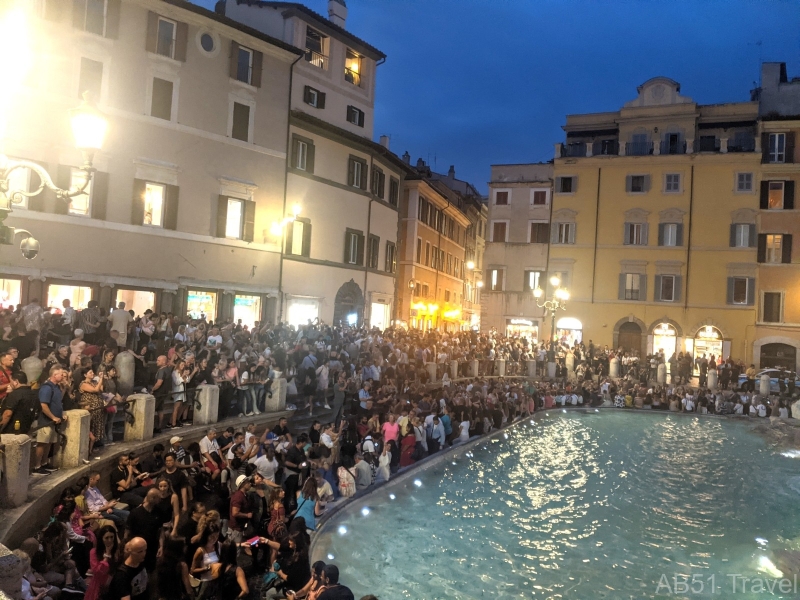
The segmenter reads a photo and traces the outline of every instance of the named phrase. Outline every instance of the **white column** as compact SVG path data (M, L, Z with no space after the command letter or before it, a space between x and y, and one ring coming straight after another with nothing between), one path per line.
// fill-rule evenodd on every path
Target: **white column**
M437 382L437 365L434 361L425 363L425 368L428 373L430 377L430 382Z
M547 365L547 375L549 380L555 379L556 375L556 363L554 362L548 362Z
M13 508L23 505L27 500L30 471L31 438L26 435L5 434L0 436L0 442L4 447L0 457L0 471L4 475L0 481L0 507L7 508Z
M625 156L626 150L626 142L624 141L619 141L618 155L621 156Z
M686 154L690 154L694 153L694 146L693 148L694 143L694 139L690 138L686 140Z
M766 373L760 376L759 393L761 396L767 398L770 394L770 376Z
M715 391L717 390L718 378L718 374L715 368L708 371L707 382L707 386L710 390Z
M505 359L498 359L494 360L495 370L494 374L500 377L504 377L506 370L506 363Z
M285 410L286 402L287 380L282 378L274 380L271 386L272 398L268 396L265 400L265 412L273 412Z
M155 414L155 397L149 394L130 394L127 399L130 404L129 411L134 415L134 424L129 423L126 416L124 434L124 441L143 441L152 439Z
M723 138L720 138L720 153L727 153L728 151L728 146L729 138L725 137L721 137Z
M90 422L90 413L85 410L70 410L63 413L67 420L60 425L60 430L66 437L66 445L62 445L61 437L59 435L54 453L54 466L62 468L77 467L82 465L83 461L88 459L88 453Z
M555 146L555 158L561 158L562 156L562 150L563 144L561 143L556 143Z
M195 407L193 418L193 425L208 425L217 422L218 417L219 397L219 387L215 385L202 384L198 386L198 394L197 399L200 405L200 408Z
M470 366L470 373L469 373L471 377L477 377L479 372L479 361L477 360L472 360Z
M456 360L451 360L450 363L450 375L452 379L456 379L459 375L458 374L458 361Z
M657 383L662 384L666 384L667 375L667 371L666 364L660 363L657 367Z
M536 361L534 360L528 360L526 361L527 365L527 376L530 377L534 377L537 375L536 370Z
M612 378L616 378L620 376L620 361L619 357L615 356L609 361L609 376Z
M586 145L586 157L590 157L593 156L593 142L587 142Z
M660 140L654 140L651 142L653 151L652 154L655 155L660 155Z

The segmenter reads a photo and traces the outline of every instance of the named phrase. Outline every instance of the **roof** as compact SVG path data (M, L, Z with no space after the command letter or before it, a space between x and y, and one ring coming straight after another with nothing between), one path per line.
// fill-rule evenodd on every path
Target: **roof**
M409 174L413 171L410 166L403 162L400 158L385 147L380 144L369 139L353 133L302 111L296 110L291 110L291 119L303 122L314 127L334 134L340 137L365 147L370 151L383 158L392 164L405 174Z
M204 8L186 0L161 0L165 3L189 11L237 30L247 35L273 45L293 54L301 56L303 52L297 48L277 38L275 38L230 18L213 11Z
M236 0L237 4L244 4L251 6L281 9L288 9L284 14L290 16L297 13L301 14L313 21L318 28L338 36L346 38L351 44L354 49L367 55L374 60L381 60L387 58L383 52L334 23L322 15L299 3L289 2L282 2L263 0Z

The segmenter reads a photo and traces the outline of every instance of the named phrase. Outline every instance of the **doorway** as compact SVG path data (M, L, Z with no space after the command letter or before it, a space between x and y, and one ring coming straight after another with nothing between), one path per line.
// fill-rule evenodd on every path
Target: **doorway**
M364 303L364 299L363 294L359 286L352 279L340 287L335 298L333 320L333 325L347 324L353 326L360 325L363 319Z
M796 367L796 357L797 349L790 345L782 343L771 343L761 346L760 363L761 368L778 368L790 371L794 371Z
M623 351L635 353L636 355L640 355L642 350L642 328L635 322L626 322L621 325L619 329L618 342L618 346L622 347Z

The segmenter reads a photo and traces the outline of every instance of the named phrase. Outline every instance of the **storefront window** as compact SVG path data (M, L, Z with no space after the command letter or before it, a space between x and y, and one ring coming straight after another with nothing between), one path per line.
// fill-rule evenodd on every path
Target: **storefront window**
M81 310L88 307L88 303L92 298L92 288L88 287L52 284L48 286L48 307L52 309L56 309L60 312L63 308L63 300L69 299L72 307L77 310Z
M21 281L14 279L0 279L0 307L5 308L15 308L17 304L21 304Z
M578 319L570 317L563 317L557 321L556 326L557 339L562 345L566 345L571 348L577 343L582 342L582 324Z
M653 352L657 353L662 350L667 361L677 350L677 332L675 328L668 323L661 323L653 329Z
M125 302L125 310L133 310L136 317L142 316L147 309L155 310L155 292L127 289L117 289L116 296L115 306L118 306L120 302Z
M370 315L371 315L370 326L376 327L382 331L389 327L390 318L389 309L389 305L384 303L372 303Z
M292 300L289 305L287 312L287 320L289 324L297 326L307 324L309 320L314 321L318 316L319 312L318 303L314 301Z
M706 326L699 329L694 338L694 367L695 375L699 373L698 365L696 359L705 355L707 360L713 355L718 362L721 357L723 352L723 336L718 328L711 326Z
M193 290L189 290L187 296L187 312L192 318L197 319L203 318L207 321L215 320L217 312L217 294L214 292L210 292Z
M236 295L234 301L234 322L242 321L242 324L252 328L256 321L261 321L261 296L256 296Z
M533 343L537 343L539 335L538 322L522 318L514 318L512 319L507 319L506 334L507 336L524 338Z

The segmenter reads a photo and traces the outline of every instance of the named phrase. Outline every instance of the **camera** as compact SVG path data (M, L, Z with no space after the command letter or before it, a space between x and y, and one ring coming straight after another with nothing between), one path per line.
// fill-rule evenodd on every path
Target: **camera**
M29 259L29 260L35 258L38 254L40 250L40 242L31 236L23 239L20 244L20 250L24 258Z

